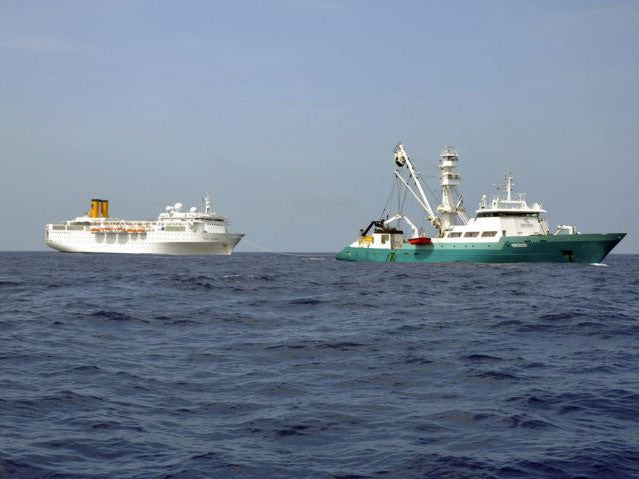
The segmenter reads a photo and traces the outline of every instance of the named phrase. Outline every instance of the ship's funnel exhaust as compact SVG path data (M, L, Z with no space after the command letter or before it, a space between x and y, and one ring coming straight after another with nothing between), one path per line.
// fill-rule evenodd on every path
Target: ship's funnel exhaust
M98 218L100 213L100 209L101 201L100 199L92 199L91 202L90 217L93 218Z
M108 210L108 200L101 200L101 216L105 218L107 218L109 217Z
M108 200L96 199L91 199L91 203L90 216L92 218L101 218L99 217L107 218L109 217L108 210Z

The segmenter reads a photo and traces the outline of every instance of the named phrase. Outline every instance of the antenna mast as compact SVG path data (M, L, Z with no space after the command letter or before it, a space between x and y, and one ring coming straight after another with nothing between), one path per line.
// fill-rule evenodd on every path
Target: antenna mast
M213 213L212 207L213 208L212 196L209 192L204 196L203 200L205 205L205 214L209 215Z

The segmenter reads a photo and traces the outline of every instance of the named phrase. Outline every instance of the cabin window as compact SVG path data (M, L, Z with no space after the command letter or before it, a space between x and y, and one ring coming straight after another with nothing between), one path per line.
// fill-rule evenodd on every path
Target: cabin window
M385 234L381 235L381 243L384 244L388 241L389 237L389 235L388 234Z
M495 212L482 212L477 214L477 217L535 217L539 217L539 213L535 212L506 211L497 211Z
M495 237L497 234L497 232L495 231L485 231L480 235L483 237Z
M464 235L464 237L477 237L479 234L479 232L466 232Z
M451 232L446 235L450 238L457 238L461 236L461 232Z

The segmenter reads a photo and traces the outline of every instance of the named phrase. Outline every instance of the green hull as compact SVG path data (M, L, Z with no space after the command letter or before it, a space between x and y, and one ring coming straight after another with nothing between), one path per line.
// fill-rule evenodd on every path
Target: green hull
M337 256L338 260L361 262L413 262L436 263L459 262L484 263L549 262L566 263L570 262L583 263L600 263L605 257L624 237L626 233L611 233L607 234L587 234L505 237L495 243L478 242L472 243L445 243L422 245L403 244L401 248L393 249L385 249L347 246Z

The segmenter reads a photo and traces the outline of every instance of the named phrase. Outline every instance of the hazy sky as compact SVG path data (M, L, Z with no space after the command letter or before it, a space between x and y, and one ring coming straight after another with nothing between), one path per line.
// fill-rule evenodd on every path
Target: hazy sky
M629 232L615 253L639 253L638 205L633 191L639 187L639 1L335 1L331 0L247 1L3 1L0 6L0 149L1 250L43 250L44 224L73 217L88 209L90 197L109 198L111 214L131 219L155 217L167 204L199 205L203 192L213 192L216 210L230 217L234 231L243 232L251 243L275 251L336 251L354 240L360 229L381 213L393 182L392 149L402 141L422 172L436 183L437 156L445 143L457 147L468 210L510 170L516 175L516 187L548 209L549 223L577 224L583 232ZM246 241L237 250L256 250Z

